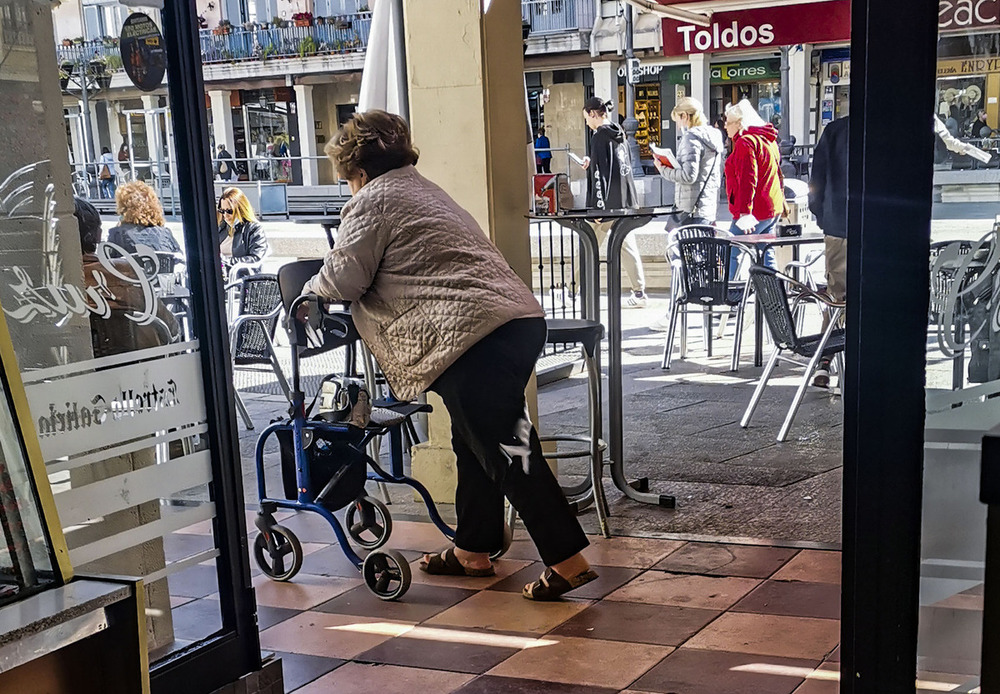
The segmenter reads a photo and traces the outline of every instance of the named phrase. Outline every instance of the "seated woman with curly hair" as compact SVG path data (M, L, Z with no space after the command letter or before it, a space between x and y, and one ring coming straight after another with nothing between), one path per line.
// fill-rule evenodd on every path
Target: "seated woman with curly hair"
M121 223L109 230L108 242L119 246L129 253L134 254L138 245L145 245L159 252L180 253L181 249L166 224L162 206L155 191L143 181L132 181L118 187L115 194L117 212L120 216Z
M524 598L549 601L598 577L580 552L589 544L543 455L539 439L527 413L524 391L546 337L544 314L535 298L469 213L414 168L419 158L405 120L382 111L367 111L350 119L325 150L341 176L348 181L353 197L344 207L336 245L327 253L323 268L303 290L327 299L349 301L358 332L375 355L396 396L407 401L430 389L441 396L450 415L458 479L456 495L457 528L454 547L424 556L420 567L427 573L478 577L495 575L489 555L502 546L504 496L517 509L547 568L539 579L523 587Z

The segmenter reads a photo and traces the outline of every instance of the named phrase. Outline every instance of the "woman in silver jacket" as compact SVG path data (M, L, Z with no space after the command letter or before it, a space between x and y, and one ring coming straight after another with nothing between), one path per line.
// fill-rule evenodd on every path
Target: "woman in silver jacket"
M676 153L678 168L672 168L664 165L654 156L654 164L662 177L675 183L675 205L679 212L667 227L668 232L679 226L691 224L713 224L716 220L721 177L721 167L725 147L721 132L707 121L700 102L692 97L680 98L671 113L671 118L683 132ZM669 327L669 314L652 325L651 330L665 332ZM675 267L679 259L671 258L671 264ZM668 244L668 254L672 250Z
M529 419L523 393L545 340L546 324L538 302L468 212L439 187L416 172L418 156L405 120L378 110L356 114L325 148L341 177L347 179L353 198L344 206L336 244L326 255L323 268L303 290L331 300L349 300L356 328L377 359L396 397L409 400L428 390L440 395L450 415L457 472L455 545L442 552L425 554L420 568L430 574L477 577L495 575L489 554L502 545L504 496L517 510L547 568L539 579L523 587L524 598L549 601L598 577L580 552L589 544L543 455L537 434Z
M691 97L682 97L671 112L671 118L683 132L677 150L678 168L672 168L663 165L658 158L654 158L654 164L662 177L675 183L675 205L681 214L687 214L684 224L712 224L716 221L724 146L720 131L708 123L699 101Z

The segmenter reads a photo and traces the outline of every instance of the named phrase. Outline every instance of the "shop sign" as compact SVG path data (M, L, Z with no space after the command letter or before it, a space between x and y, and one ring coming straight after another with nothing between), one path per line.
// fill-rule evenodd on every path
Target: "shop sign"
M60 366L25 373L25 389L44 458L47 462L66 456L72 456L113 446L204 421L207 411L201 384L201 356L195 342L130 352L116 357L73 363L70 368ZM168 348L173 354L163 355Z
M123 24L119 44L124 69L131 82L142 91L148 92L156 90L162 83L166 68L166 53L163 37L153 19L145 14L137 12L129 15Z
M987 27L996 27L1000 22L1000 0L939 0L939 31L961 31L971 29Z
M710 68L710 83L714 85L736 83L754 82L780 79L780 63L776 58L767 60L745 61L734 63L713 64ZM685 66L666 69L663 81L678 84L686 84L690 82L690 68Z
M975 75L1000 72L1000 58L964 58L939 61L937 65L937 78L954 77L968 75Z
M850 0L832 0L833 1L740 11L714 13L709 28L665 18L662 25L664 55L668 56L741 50L799 44L850 40Z
M656 76L660 74L664 67L663 65L649 65L640 63L635 66L634 71L637 78ZM626 77L626 71L625 67L619 67L617 73L619 78L623 78Z

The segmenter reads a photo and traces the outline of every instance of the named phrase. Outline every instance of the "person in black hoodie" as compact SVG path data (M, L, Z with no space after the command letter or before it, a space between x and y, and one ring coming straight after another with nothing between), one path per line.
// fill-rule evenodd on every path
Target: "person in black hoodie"
M239 188L229 187L224 190L220 199L218 209L220 224L218 232L224 275L228 282L231 269L236 265L243 265L257 270L269 250L267 239L247 197Z
M629 162L623 162L618 155L618 146L625 141L625 134L621 127L612 123L608 117L608 110L611 104L595 96L588 99L584 104L583 113L587 125L593 132L590 151L593 157L586 157L582 166L589 174L587 208L602 210L620 209L636 205L628 171ZM643 266L634 236L628 235L622 246L623 254L622 263L631 286L631 291L625 303L627 308L644 308L647 304ZM599 244L603 244L612 222L598 222L594 226Z
M847 251L847 202L849 123L848 116L834 121L826 126L815 149L809 186L809 206L824 234L827 288L827 292L835 301L844 301L846 297ZM822 387L829 386L829 360L823 360L817 370L812 384Z

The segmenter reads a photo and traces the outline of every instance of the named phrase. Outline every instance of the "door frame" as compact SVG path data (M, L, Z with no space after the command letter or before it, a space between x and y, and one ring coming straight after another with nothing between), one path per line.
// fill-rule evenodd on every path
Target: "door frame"
M852 0L852 74L849 176L848 259L847 365L843 388L844 408L843 554L841 646L841 693L913 692L916 670L919 598L926 323L929 296L928 269L933 173L933 128L938 0L918 0L902 5L895 0ZM905 62L900 60L899 40L906 40Z
M161 12L165 43L169 47L167 71L169 103L175 135L176 166L178 191L181 203L191 285L191 306L202 355L202 376L210 425L208 434L213 470L212 499L216 505L215 536L220 554L217 559L222 631L151 666L151 687L153 694L172 694L181 690L193 694L208 694L262 667L254 592L251 584L236 415L217 237L215 230L216 218L197 14L193 0L166 2Z

